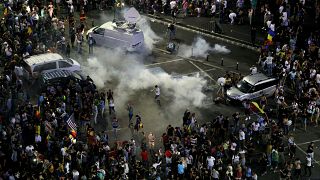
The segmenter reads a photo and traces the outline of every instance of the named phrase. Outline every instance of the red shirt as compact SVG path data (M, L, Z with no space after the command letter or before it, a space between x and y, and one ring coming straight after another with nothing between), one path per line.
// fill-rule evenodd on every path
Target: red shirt
M141 157L143 161L147 161L148 159L148 152L146 151L142 151L141 153Z
M165 155L165 157L171 158L172 154L170 150L166 150Z

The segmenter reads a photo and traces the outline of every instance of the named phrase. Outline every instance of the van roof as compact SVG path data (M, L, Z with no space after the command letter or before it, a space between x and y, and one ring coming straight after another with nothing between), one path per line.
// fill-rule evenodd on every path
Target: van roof
M270 79L273 79L269 77L262 73L256 73L258 74L248 75L250 76L245 76L244 79L245 81L252 85L255 85L256 83Z
M107 22L101 25L100 28L106 29L106 30L119 32L119 33L131 35L134 34L141 32L141 30L136 28L136 27L132 29L129 27L127 23L123 23L119 22L118 23L121 25L117 26L117 22L115 22L110 21L108 22Z
M24 60L28 65L41 64L39 63L48 62L59 60L64 58L60 55L56 53L44 53L46 54L41 54L32 56Z

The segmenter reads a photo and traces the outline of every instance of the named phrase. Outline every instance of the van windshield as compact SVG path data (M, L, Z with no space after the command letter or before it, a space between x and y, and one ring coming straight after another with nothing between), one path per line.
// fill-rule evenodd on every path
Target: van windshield
M74 64L73 60L72 60L69 58L68 58L65 60L71 64Z
M240 91L244 93L248 93L252 87L253 86L246 81L245 80L241 80L237 85L237 87Z

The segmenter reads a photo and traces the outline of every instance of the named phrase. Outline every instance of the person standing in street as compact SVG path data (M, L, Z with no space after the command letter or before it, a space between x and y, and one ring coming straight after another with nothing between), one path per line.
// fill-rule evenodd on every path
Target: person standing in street
M108 101L109 105L109 115L112 115L110 114L115 113L115 106L113 98L109 99L109 103Z
M93 50L94 40L91 34L89 34L88 39L89 53L90 54L92 55L93 54Z
M82 52L82 46L81 48L82 44L82 36L81 32L78 32L76 36L77 47L77 51L80 55Z
M112 125L113 133L116 140L117 138L117 131L119 127L119 123L117 118L115 117L113 117L112 121Z
M310 156L312 161L311 160L311 165L313 160L314 162L314 142L311 142L308 146L308 148L306 152L308 156L309 155ZM312 166L313 168L313 165Z
M158 105L161 107L160 98L160 89L158 85L155 85L155 88L151 91L153 92L154 90L155 94L155 99Z
M151 132L150 132L148 136L148 143L150 151L154 150L155 144L155 139L156 139L154 134Z
M129 126L128 124L129 128L132 124L133 112L133 107L131 103L128 103L127 108L129 119Z
M308 175L307 174L307 170L309 173L308 177L310 177L312 174L312 159L310 155L307 155L306 158L305 171L304 176Z

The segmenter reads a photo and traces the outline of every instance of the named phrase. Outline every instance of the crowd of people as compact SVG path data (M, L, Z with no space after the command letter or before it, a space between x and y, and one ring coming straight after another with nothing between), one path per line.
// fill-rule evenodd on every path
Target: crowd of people
M181 121L182 127L168 126L166 132L161 137L161 144L152 132L144 134L141 114L135 116L136 123L131 126L134 116L132 104L128 104L129 126L144 137L137 143L134 138L127 141L111 143L107 131L98 132L94 127L100 117L103 118L106 104L108 104L114 135L117 140L117 130L119 123L115 114L115 107L112 90L105 93L97 91L93 81L89 77L81 84L71 80L65 84L48 87L34 97L29 96L32 85L16 70L23 65L23 60L31 55L52 51L57 51L69 57L74 45L77 52L81 54L84 40L83 34L87 25L85 15L90 9L101 8L104 1L85 1L44 2L40 1L4 1L0 30L1 59L0 124L0 175L2 179L83 179L179 179L256 179L269 173L278 173L282 179L300 178L304 175L311 176L314 163L314 143L309 144L306 158L300 159L296 156L296 145L292 133L299 123L304 131L311 125L318 126L320 100L319 91L320 86L319 51L320 42L319 31L319 5L310 7L310 3L319 1L277 1L276 3L260 2L261 10L257 12L257 22L266 28L266 42L262 45L259 64L268 75L278 77L280 81L274 100L277 104L275 120L269 120L268 102L264 96L259 103L268 116L263 115L251 119L236 111L231 117L220 114L208 123L202 124L198 123L196 114L186 110ZM240 17L238 22L242 23L243 14L252 13L247 1L190 1L185 0L174 2L167 1L163 7L162 1L148 1L130 2L141 8L150 8L157 12L171 13L175 16L180 6L186 15L214 15L219 8L220 17L224 19L223 12L238 13L229 17L231 23L235 23L233 17ZM156 101L160 107L160 88L155 86ZM62 18L58 15L63 8L67 10L67 16ZM92 53L92 43L89 38L89 52ZM79 11L80 19L76 20L74 14ZM291 92L295 95L293 99L288 97ZM78 128L71 125L74 121Z

